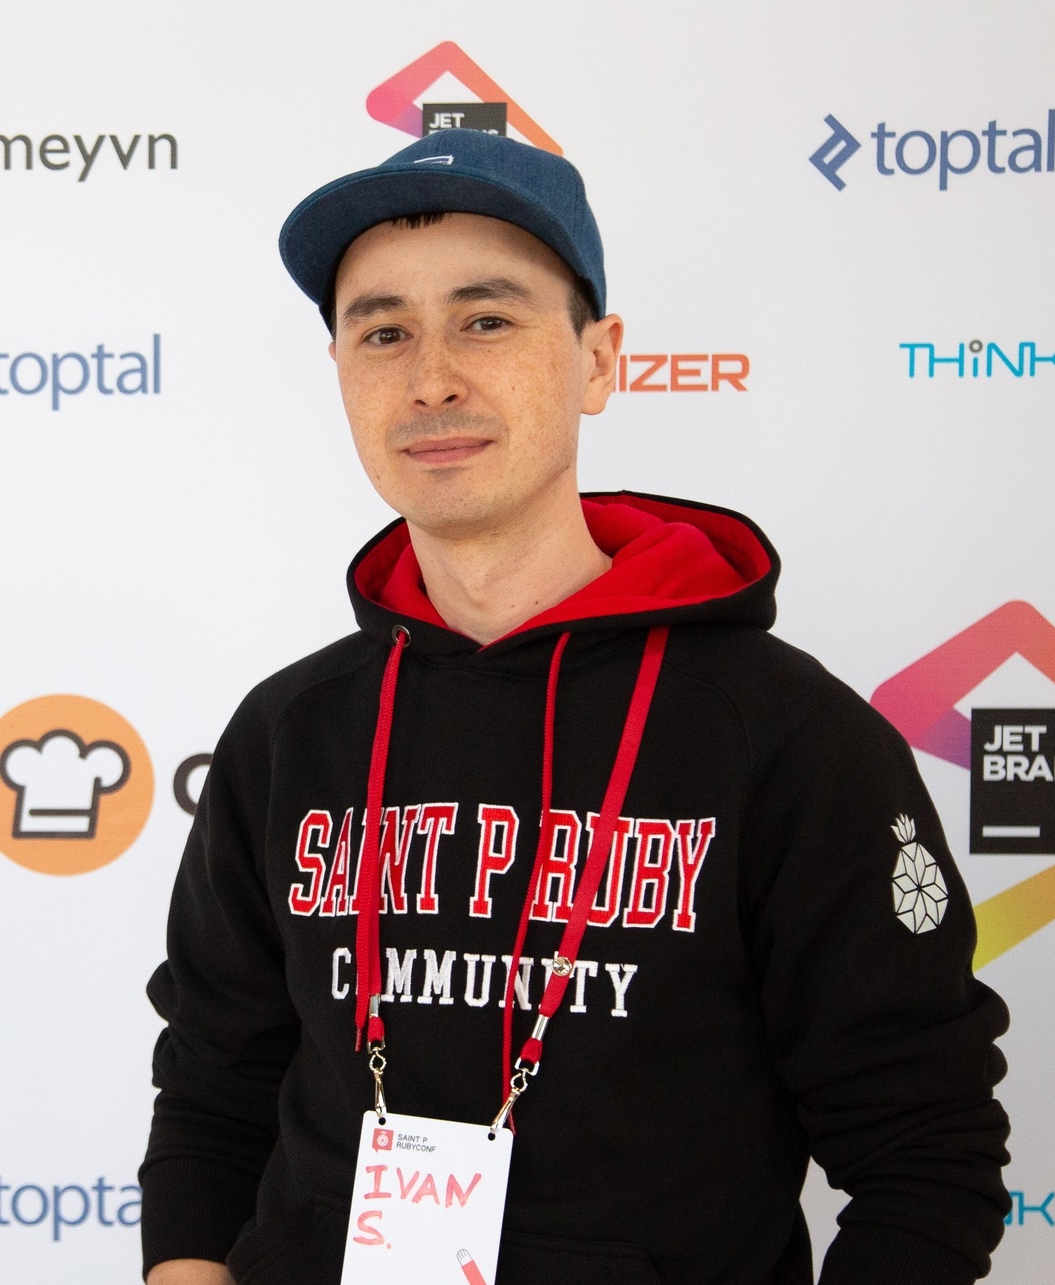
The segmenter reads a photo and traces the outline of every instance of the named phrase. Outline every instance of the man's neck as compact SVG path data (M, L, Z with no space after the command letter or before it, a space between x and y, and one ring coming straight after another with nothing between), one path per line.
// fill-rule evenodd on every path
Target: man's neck
M449 627L485 645L515 630L523 622L556 605L608 570L612 560L596 546L586 525L577 493L570 499L565 495L510 524L481 534L457 538L440 537L410 526L412 541L430 601Z

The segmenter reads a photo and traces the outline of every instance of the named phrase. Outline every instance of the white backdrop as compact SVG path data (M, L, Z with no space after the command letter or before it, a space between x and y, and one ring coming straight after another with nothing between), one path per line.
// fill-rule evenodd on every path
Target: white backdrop
M261 677L353 628L342 579L350 555L390 516L357 470L318 316L283 273L274 243L285 213L315 185L388 156L410 137L367 113L367 95L438 45L452 41L582 169L606 243L612 307L628 319L628 355L666 357L648 383L669 386L672 354L740 354L750 362L743 389L616 394L606 415L583 424L582 485L683 495L745 510L769 532L785 559L777 633L815 654L865 696L1011 599L1055 621L1053 480L1055 363L1055 350L1052 215L1055 205L1055 10L1038 0L847 3L554 3L292 3L8 0L0 45L0 134L11 140L0 173L0 751L59 729L122 746L130 776L97 800L95 837L20 837L18 781L0 784L0 1277L23 1285L113 1285L139 1278L135 1176L150 1115L149 1055L158 1027L142 988L161 956L168 893L189 823L172 790L179 764L209 750L240 697ZM1042 1285L1055 1247L1055 1113L1047 1088L1055 1052L1047 993L1055 947L1054 844L1047 853L979 855L968 851L969 771L954 759L918 752L993 946L982 976L1009 999L1014 1027L1002 1043L1013 1069L1000 1091L1015 1124L1009 1185L1020 1194L991 1278L1006 1285ZM1031 664L1013 636L993 674L954 695L958 710L1055 708L1055 650L1039 624ZM842 1199L811 1174L807 1203L820 1250ZM481 98L448 71L417 102ZM1014 904L990 899L1040 874ZM627 384L647 370L630 360Z

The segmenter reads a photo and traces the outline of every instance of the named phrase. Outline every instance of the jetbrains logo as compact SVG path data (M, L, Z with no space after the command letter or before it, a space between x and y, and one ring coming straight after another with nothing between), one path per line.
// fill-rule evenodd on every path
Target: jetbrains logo
M561 156L563 149L492 78L455 43L446 41L433 48L371 91L366 100L367 111L372 118L417 138L448 128L470 128L505 135L509 125L529 142L542 149ZM463 102L424 101L430 89L447 74L457 79L474 98Z
M870 702L898 728L912 746L965 769L970 773L970 852L1055 856L1055 708L973 708L969 719L955 707L1016 654L1055 683L1055 627L1027 602L1011 601L978 621L879 686ZM975 957L976 968L988 963L1055 919L1055 869L1054 865L975 906L979 937Z
M984 155L986 172L995 175L1055 172L1055 109L1049 109L1044 129L1022 128L1011 130L999 127L997 119L990 120L984 128L929 131L917 128L904 131L889 129L886 121L879 122L869 136L876 142L876 169L881 176L890 177L899 174L914 177L925 175L937 168L939 191L948 191L950 178L966 175L978 168ZM840 192L847 186L838 172L863 146L844 124L831 114L824 119L832 134L809 158L810 163Z

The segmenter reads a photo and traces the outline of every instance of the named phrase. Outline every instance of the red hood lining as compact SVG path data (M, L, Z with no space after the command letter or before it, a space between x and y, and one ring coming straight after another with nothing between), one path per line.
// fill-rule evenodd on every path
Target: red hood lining
M513 633L576 620L647 613L692 605L735 594L761 579L771 569L771 561L761 541L742 520L732 515L639 497L615 494L582 500L585 521L595 542L614 561L608 571L561 602L521 624ZM355 586L364 597L391 612L449 629L427 596L406 523L402 523L365 555L354 571Z

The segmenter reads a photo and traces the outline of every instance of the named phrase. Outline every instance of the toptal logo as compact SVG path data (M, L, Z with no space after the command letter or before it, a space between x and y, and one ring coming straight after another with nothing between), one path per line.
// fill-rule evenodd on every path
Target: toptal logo
M1018 702L994 707L971 696L1012 659L1031 665L1034 680L1055 682L1055 627L1027 602L1013 601L1003 605L877 687L871 703L900 730L912 746L970 771L970 852L1055 856L1055 708L1031 704L1027 692L1028 672L1015 680ZM1054 865L975 906L979 936L975 959L976 968L992 960L1055 919L1055 869Z
M878 174L889 177L898 174L917 177L937 171L939 191L947 191L952 178L970 174L984 162L987 172L995 175L1055 172L1055 109L1048 109L1045 128L1002 128L994 117L982 128L929 131L917 128L901 131L889 128L886 121L879 122L869 136L875 143L875 161ZM832 134L809 158L811 164L839 191L847 185L839 172L863 145L842 122L831 114L824 119Z
M467 128L505 135L509 126L524 139L540 148L561 155L563 149L494 80L455 43L447 41L436 46L381 84L368 95L366 106L371 117L417 138L448 128ZM448 100L452 81L474 97L458 102ZM442 86L443 102L437 94L426 102L426 96L438 83Z

